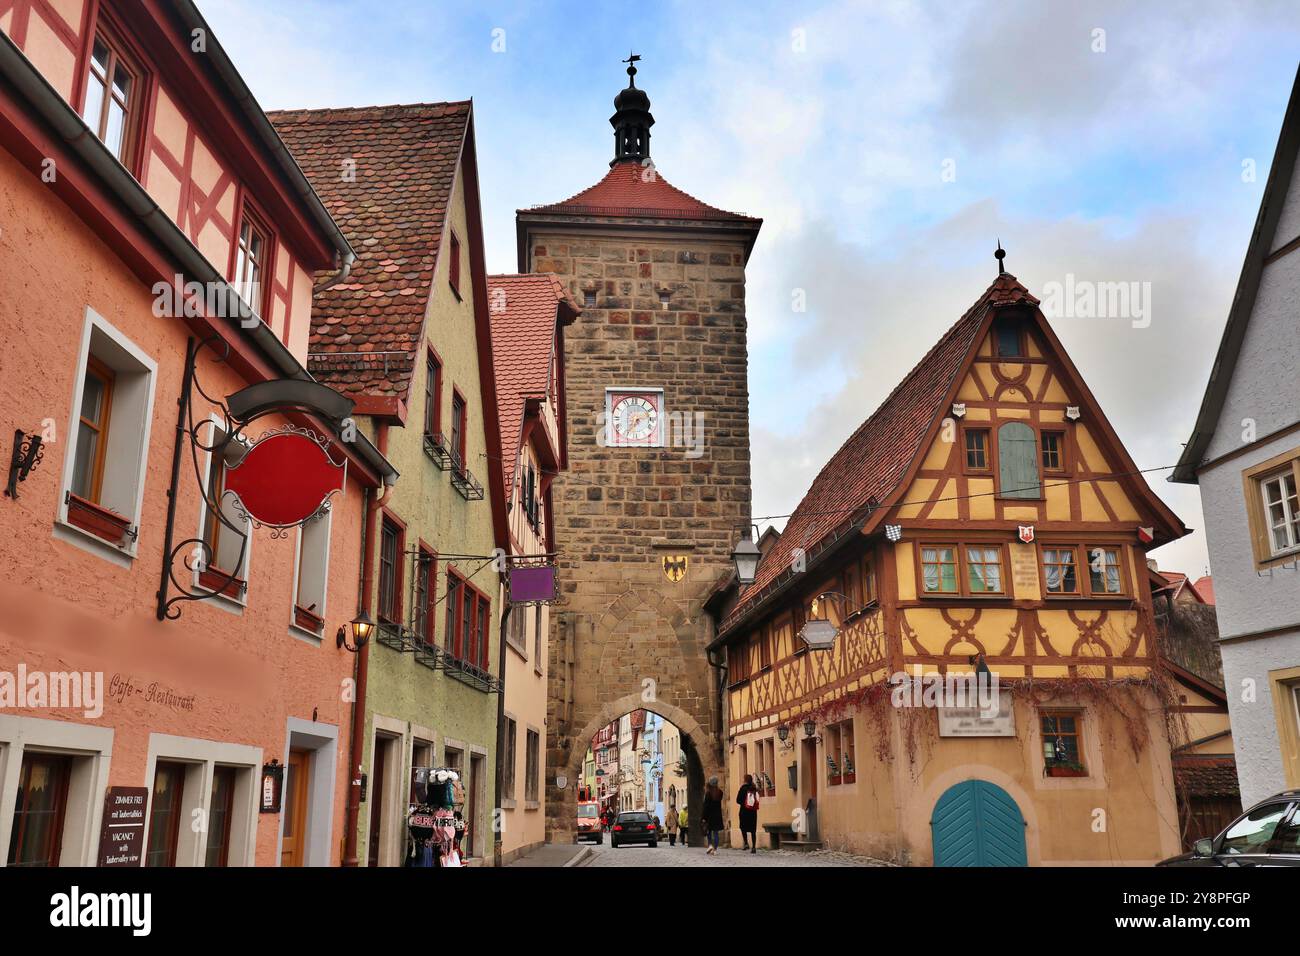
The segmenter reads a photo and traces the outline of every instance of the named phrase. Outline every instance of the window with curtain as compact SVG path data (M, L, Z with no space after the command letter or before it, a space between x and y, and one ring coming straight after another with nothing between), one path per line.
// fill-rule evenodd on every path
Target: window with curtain
M1097 547L1089 550L1090 589L1093 595L1117 595L1123 593L1119 548L1109 547Z
M925 592L930 593L954 593L958 592L957 575L957 553L955 547L943 545L922 546L921 553L922 576Z
M1024 422L1013 421L1003 424L998 430L999 495L1004 498L1038 499L1041 495L1038 465L1039 449L1033 428Z
M1000 546L973 546L967 548L968 586L972 594L989 593L1002 593L1004 589L1001 577L1002 568L1001 564L1002 550Z
M1047 593L1064 594L1077 594L1079 590L1075 561L1075 552L1073 548L1044 548L1042 553L1044 575Z

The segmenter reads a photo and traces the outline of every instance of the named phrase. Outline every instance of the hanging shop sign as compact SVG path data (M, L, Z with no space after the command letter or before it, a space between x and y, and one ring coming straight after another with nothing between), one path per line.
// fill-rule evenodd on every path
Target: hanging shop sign
M557 582L554 565L514 565L509 569L508 582L508 596L511 605L526 604L552 604L558 597Z
M326 508L331 497L343 490L346 471L346 461L336 463L329 454L329 441L308 429L287 426L262 434L236 464L228 468L224 491L236 495L242 511L256 524L277 528L285 528L299 525Z
M346 459L336 460L331 454L335 438L292 424L282 424L251 441L246 431L266 416L295 419L307 416L344 442L356 424L351 420L352 400L311 379L275 379L253 383L221 400L204 389L198 377L200 355L206 350L218 364L227 361L231 344L215 335L201 341L190 339L178 405L177 431L184 437L174 445L156 614L159 621L177 619L185 602L203 601L245 585L231 574L215 571L210 536L176 539L177 503L180 497L183 458L188 451L196 477L205 473L211 461L226 462L223 482L198 482L205 509L221 526L221 535L238 544L238 553L227 555L229 567L242 567L253 528L269 527L273 538L285 538L290 530L327 512L332 497L345 487Z
M141 864L144 842L145 818L148 794L148 787L109 787L106 792L100 839L98 866L103 867L137 867Z

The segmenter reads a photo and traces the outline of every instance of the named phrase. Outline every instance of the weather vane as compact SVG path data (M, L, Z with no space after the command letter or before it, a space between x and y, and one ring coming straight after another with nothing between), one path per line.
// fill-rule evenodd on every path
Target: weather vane
M631 85L634 86L634 78L637 71L635 63L641 60L641 56L629 50L629 58L620 62L628 64L627 73L631 79L630 80Z
M1000 237L997 242L997 248L994 255L998 262L999 275L1005 274L1005 268L1003 262L1006 254L1005 250L1001 247Z

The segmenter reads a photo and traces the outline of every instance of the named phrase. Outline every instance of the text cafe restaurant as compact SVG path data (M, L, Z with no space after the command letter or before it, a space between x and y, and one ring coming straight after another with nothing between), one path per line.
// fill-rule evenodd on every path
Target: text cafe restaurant
M170 435L147 470L131 562L88 561L85 549L16 538L3 547L22 547L43 563L42 587L24 588L24 607L0 634L0 659L13 661L9 691L16 698L0 707L0 860L11 866L338 866L349 800L360 798L349 775L358 650L370 636L369 613L359 602L363 529L380 485L397 480L395 470L364 437L351 435L351 401L308 379L269 379L249 386L227 361L230 342L190 339L183 370L175 368L180 402L156 401L154 432ZM41 488L29 481L19 492L34 503Z

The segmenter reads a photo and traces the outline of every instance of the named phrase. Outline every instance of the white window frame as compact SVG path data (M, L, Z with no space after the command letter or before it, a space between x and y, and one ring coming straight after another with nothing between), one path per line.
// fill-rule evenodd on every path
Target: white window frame
M140 526L158 367L154 359L92 308L87 306L73 382L73 389L65 443L64 464L56 506L53 536L124 567L130 567L138 552ZM95 356L117 371L145 375L143 391L137 387L128 400L139 404L138 412L142 412L139 431L131 427L132 418L122 419L126 412L120 387L115 387L111 412L110 445L117 453L115 465L127 473L116 477L117 482L135 483L134 493L128 490L123 495L131 506L121 511L138 534L124 545L116 546L68 522L67 494L71 490L79 432L83 386L93 340L98 337L119 354L107 356L98 351ZM139 368L123 370L120 366L132 363Z
M206 857L207 832L195 833L190 823L195 809L201 809L204 822L211 819L211 791L215 765L234 766L241 772L233 802L227 867L254 866L260 805L258 800L264 751L259 747L157 733L149 735L145 778L148 794L145 822L146 827L141 847L142 865L147 851L156 766L159 761L187 764L181 808L182 818L178 836L175 866L204 868Z
M1261 499L1264 528L1270 550L1270 557L1285 555L1300 550L1300 537L1295 530L1295 525L1300 516L1292 511L1286 491L1285 481L1289 476L1294 482L1295 474L1293 469L1289 468L1271 475L1263 476L1257 480ZM1268 486L1273 483L1279 483L1280 502L1284 515L1283 527L1290 543L1280 548L1276 544L1274 534L1276 527L1272 521Z
M104 797L108 784L114 737L114 729L60 720L0 715L0 867L5 866L8 856L20 774L25 749L73 757L75 761L65 808L60 866L97 866Z
M230 571L237 577L245 582L245 587L239 597L211 592L200 584L200 571L196 568L193 573L194 588L213 594L210 602L227 609L241 612L248 604L251 587L251 556L253 548L253 530L250 519L248 523L248 535L244 549L242 567L238 569L220 569ZM202 537L208 513L208 495L213 451L209 451L203 456L202 481L196 536ZM215 415L211 415L208 420L211 426L206 436L201 435L206 443L214 445L212 429L221 429L225 423Z
M319 526L324 528L325 542L321 578L321 592L316 614L325 619L329 585L330 553L332 541L332 509L327 509L321 517L313 520L307 525L299 525L297 532L294 571L289 612L289 621L290 633L297 637L306 637L313 645L320 645L326 625L320 635L297 625L295 611L298 601L299 587L302 575L303 545L304 534L309 526Z

